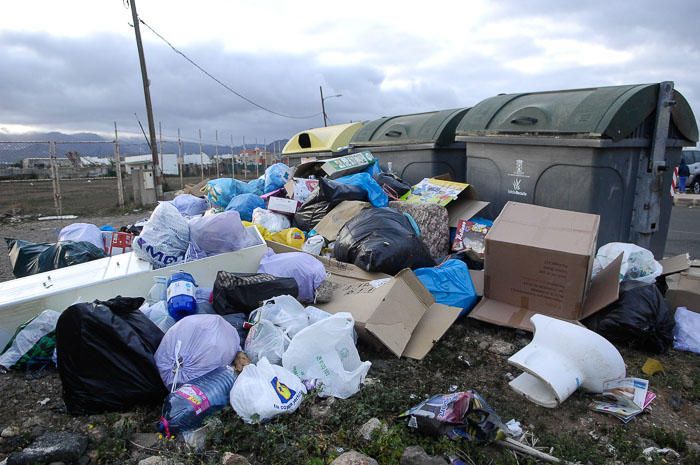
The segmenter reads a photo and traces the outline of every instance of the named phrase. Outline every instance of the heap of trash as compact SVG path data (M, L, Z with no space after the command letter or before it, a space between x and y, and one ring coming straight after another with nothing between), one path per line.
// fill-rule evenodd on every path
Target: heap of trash
M199 192L178 194L172 201L160 202L147 220L119 228L76 223L64 228L54 244L7 239L16 280L0 283L0 328L17 328L14 334L0 332L0 367L8 371L40 366L56 367L61 378L64 404L71 415L125 410L141 404L163 405L157 428L166 436L192 433L207 419L229 405L246 423L259 423L296 412L304 396L350 398L360 391L373 364L360 358L357 346L362 344L421 361L458 319L468 317L499 326L534 332L531 342L507 360L522 373L510 381L510 388L544 408L556 408L579 388L593 394L591 409L628 421L648 410L655 397L648 380L629 377L617 345L631 346L655 354L674 349L700 353L699 278L687 255L656 261L650 251L628 243L597 244L600 216L509 201L494 221L479 216L487 203L479 200L475 186L429 177L412 186L391 172L383 172L370 151L310 163L293 169L279 162L267 168L264 175L248 183L229 177L209 180ZM524 445L513 445L517 428L505 424L477 391L440 393L404 411L408 427L424 433L483 442L499 441L523 453Z

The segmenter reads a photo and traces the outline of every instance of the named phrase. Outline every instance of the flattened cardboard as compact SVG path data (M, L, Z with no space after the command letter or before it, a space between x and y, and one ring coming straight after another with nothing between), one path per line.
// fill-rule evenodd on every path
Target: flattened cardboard
M668 288L665 297L670 309L674 310L679 307L684 307L696 312L700 312L700 271L696 268L691 268L684 272L666 277Z
M427 311L416 327L402 355L406 357L418 360L422 360L458 318L461 312L460 308L434 303Z
M321 166L321 170L331 179L333 179L362 171L375 162L375 159L371 152L367 151L363 151L361 152L355 153L331 159L325 160Z
M314 230L329 241L335 241L340 230L346 222L358 215L364 209L372 206L367 202L359 201L343 201L330 211L317 225Z
M268 210L284 214L293 214L297 211L298 203L296 200L277 197L270 197L267 206Z
M413 190L405 194L401 199L411 203L434 203L446 207L448 212L449 226L456 227L461 219L469 219L473 217L489 204L490 202L478 201L475 189L469 184L442 180L434 178L426 178L412 187L416 188L419 186L428 184L432 185L432 189L426 189L421 193L414 193Z
M663 270L661 276L665 276L681 272L687 270L691 267L691 263L690 258L688 253L684 253L673 257L668 257L660 261L661 266L662 264Z
M458 317L461 309L436 304L432 296L409 268L400 272L394 277L368 282L356 281L347 284L333 272L328 279L337 284L331 302L317 306L331 313L346 311L353 315L359 335L368 342L381 344L397 356L404 356L421 360Z
M479 297L484 295L484 270L469 270L469 273L476 292Z

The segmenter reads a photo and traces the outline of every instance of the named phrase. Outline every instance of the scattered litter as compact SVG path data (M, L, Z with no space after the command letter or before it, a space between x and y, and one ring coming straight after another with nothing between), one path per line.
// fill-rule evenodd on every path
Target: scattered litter
M47 397L37 402L39 405L44 406L50 401L50 398Z
M76 219L79 217L75 215L61 215L59 216L48 216L36 218L40 221L55 220L65 220Z
M655 455L662 455L669 456L673 458L680 458L680 454L674 450L670 448L665 448L649 447L642 450L642 454L647 457L651 457Z
M647 358L647 359L642 367L642 371L645 375L649 376L653 376L655 374L659 372L665 372L664 367L661 362L656 359L652 358Z
M592 410L603 413L608 413L620 419L623 423L627 423L646 409L656 397L654 393L648 390L648 381L640 378L623 378L605 382L602 397L607 400L595 401L590 405Z

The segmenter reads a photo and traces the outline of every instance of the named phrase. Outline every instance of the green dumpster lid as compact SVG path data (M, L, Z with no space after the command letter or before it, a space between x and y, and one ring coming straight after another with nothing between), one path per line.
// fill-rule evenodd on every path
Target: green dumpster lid
M454 142L455 129L464 115L468 112L469 108L453 109L381 118L368 123L361 129L355 133L350 142L351 146L358 146L403 145L408 144L431 143L439 145L448 145Z
M471 109L462 120L456 131L457 135L524 134L575 135L581 137L608 138L617 141L625 138L635 131L656 109L659 84L642 84L532 93L504 94L486 99ZM676 103L672 108L672 120L682 137L691 141L698 141L698 127L692 111L688 103L680 93L674 90L674 99Z

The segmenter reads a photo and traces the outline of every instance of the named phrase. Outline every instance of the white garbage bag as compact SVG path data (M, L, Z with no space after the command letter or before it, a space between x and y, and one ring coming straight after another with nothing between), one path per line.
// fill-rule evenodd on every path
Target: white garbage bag
M302 247L302 251L314 255L320 255L323 248L325 244L325 240L323 236L317 234L308 238L305 242Z
M90 242L101 250L105 250L104 238L101 230L96 225L88 223L73 223L61 229L58 236L58 241L81 241Z
M688 351L700 354L700 313L689 310L685 307L680 307L676 309L675 315L674 340L673 346L675 350Z
M138 257L151 263L157 268L176 264L184 261L190 238L188 222L170 202L161 202L155 209L143 228L141 233L135 240L133 246L134 252Z
M280 364L282 360L282 356L290 343L290 339L285 335L283 329L275 325L271 322L267 320L262 319L251 327L245 341L245 352L254 364L263 358L267 358L271 363Z
M309 325L315 324L317 322L327 318L331 316L332 314L326 311L313 306L307 306L305 310L306 310L309 322Z
M324 319L302 330L293 338L283 357L283 366L304 380L317 380L320 384L319 395L323 397L332 396L345 399L358 392L363 382L371 365L370 361L362 362L353 340L354 321L350 313L341 312Z
M612 262L621 254L623 254L622 264L619 277L620 281L628 281L632 280L652 284L662 272L663 268L661 264L655 260L653 254L648 250L634 244L617 242L613 242L600 247L597 253L594 261L592 273L594 277L601 270L606 267Z
M146 302L140 307L140 311L146 315L164 334L177 322L168 314L167 305L165 301L158 301L150 305Z
M47 309L27 323L25 327L17 333L9 347L0 356L0 366L9 369L14 366L25 356L29 354L37 343L43 338L51 333L55 332L56 326L60 313L53 310Z
M240 341L238 331L219 315L197 314L183 318L170 328L163 338L155 354L155 360L163 382L169 389L174 383L176 386L208 373L218 367L231 364L236 354L240 349Z
M265 228L271 233L275 233L291 227L289 219L284 215L270 211L266 209L257 207L253 210L252 217L252 222Z
M304 308L294 297L287 295L282 295L277 297L264 301L262 306L252 312L251 317L252 321L257 321L261 319L267 320L281 328L290 339L294 337L298 332L309 325L309 321L308 314Z
M306 392L306 388L298 377L282 367L271 364L266 358L262 358L257 364L250 364L244 367L234 384L230 394L230 403L236 413L247 423L256 423L268 420L280 414L292 413L299 407Z

